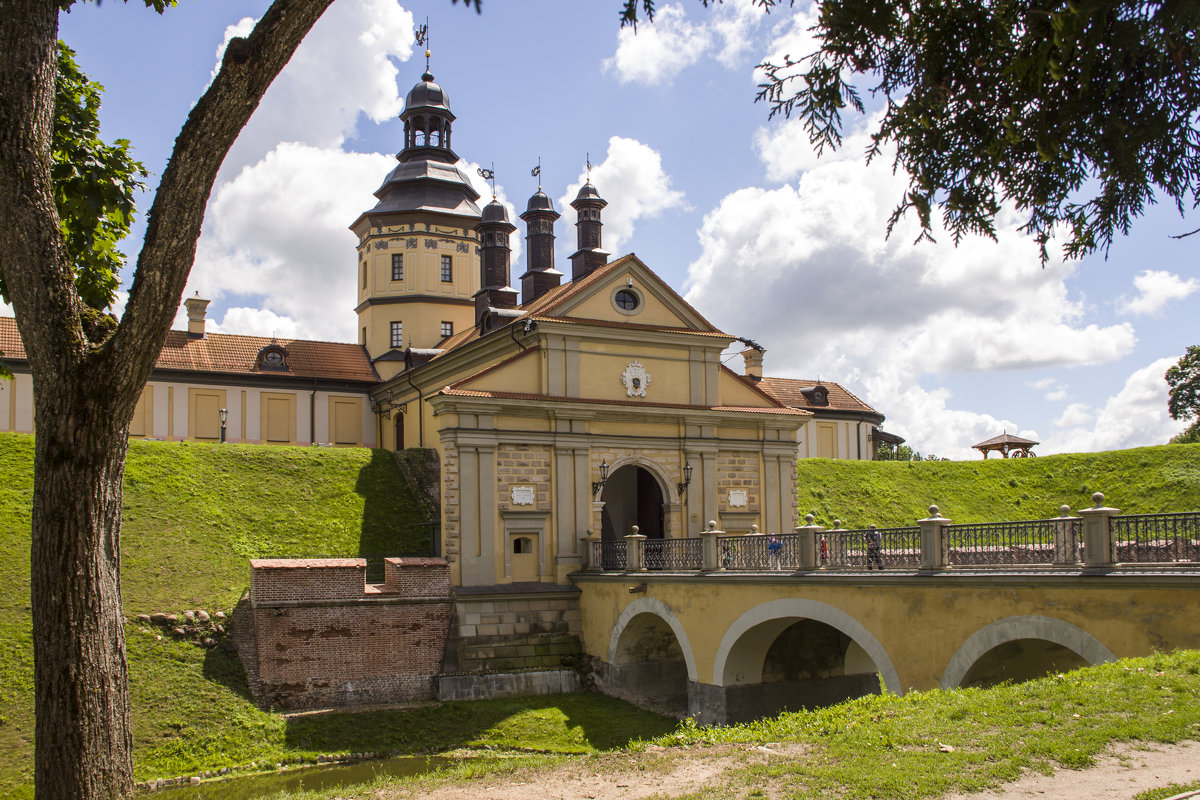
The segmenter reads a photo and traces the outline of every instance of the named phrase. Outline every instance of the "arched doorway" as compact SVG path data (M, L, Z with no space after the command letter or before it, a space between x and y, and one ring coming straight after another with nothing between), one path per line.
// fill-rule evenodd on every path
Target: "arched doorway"
M601 496L604 503L601 534L603 539L617 539L630 534L634 525L638 526L640 534L652 539L662 539L665 534L665 507L663 490L653 473L639 465L627 464L610 473Z

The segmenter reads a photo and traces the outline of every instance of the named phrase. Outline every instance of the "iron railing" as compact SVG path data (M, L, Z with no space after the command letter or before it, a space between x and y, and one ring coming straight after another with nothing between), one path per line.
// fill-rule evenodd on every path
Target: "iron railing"
M592 541L592 555L591 564L595 567L605 571L624 571L628 568L627 559L627 549L626 542L622 539Z
M1074 564L1079 561L1082 526L1082 520L1074 517L1064 517L1053 519L973 524L947 525L943 532L948 564L952 566L974 566Z
M1116 516L1111 518L1110 527L1113 550L1113 560L1119 563L1167 563L1200 561L1200 512L1133 515Z
M871 541L871 529L851 530L833 530L817 533L815 544L815 559L818 567L830 570L859 570L873 567L888 568L917 568L920 563L920 527L910 527L874 529L879 536L880 545L877 559Z
M718 537L718 565L728 570L796 570L799 566L799 534L752 534L745 535Z
M639 542L642 552L642 565L649 570L698 570L702 568L702 543L700 538L665 539L646 539Z

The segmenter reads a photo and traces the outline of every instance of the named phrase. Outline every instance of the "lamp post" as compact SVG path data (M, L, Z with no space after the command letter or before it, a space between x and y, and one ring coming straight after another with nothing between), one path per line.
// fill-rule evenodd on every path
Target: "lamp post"
M609 472L609 466L605 459L600 466L600 473L601 479L592 483L592 487L593 495L598 494L606 484Z
M225 407L218 410L221 424L220 429L220 443L226 443L227 425L226 427L228 411Z
M684 482L677 484L678 493L682 496L690 484L694 467L689 463L685 463L684 472Z

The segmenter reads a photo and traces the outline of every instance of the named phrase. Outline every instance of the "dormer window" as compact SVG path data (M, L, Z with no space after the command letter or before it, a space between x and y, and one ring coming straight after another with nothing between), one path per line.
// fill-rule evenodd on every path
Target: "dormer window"
M288 371L288 350L275 342L260 349L257 358L257 366L259 370L274 371Z
M808 401L810 405L817 406L828 406L828 389L824 385L818 384L810 388L801 391Z

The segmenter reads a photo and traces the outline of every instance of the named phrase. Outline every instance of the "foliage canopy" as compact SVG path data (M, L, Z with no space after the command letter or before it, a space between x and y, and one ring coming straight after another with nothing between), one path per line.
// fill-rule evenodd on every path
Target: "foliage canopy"
M947 4L936 0L822 0L814 32L820 48L812 54L786 55L780 63L760 65L766 77L757 96L771 105L771 115L800 118L817 152L842 146L846 108L862 113L867 109L856 80L867 82L869 94L885 103L867 155L869 160L894 151L893 167L909 174L909 188L893 212L887 231L910 210L916 213L924 238L930 238L935 207L956 243L970 232L995 238L995 219L1003 204L1013 204L1025 217L1023 229L1037 240L1045 263L1048 243L1056 227L1065 227L1064 257L1078 258L1107 247L1158 198L1169 198L1182 215L1200 206L1200 5L1192 0L990 0ZM653 17L654 0L623 0L622 25ZM756 0L768 12L779 0Z
M1197 420L1190 427L1172 439L1171 443L1187 443L1200 442L1200 345L1189 346L1177 363L1168 369L1164 377L1169 386L1168 403L1168 412L1173 420Z

